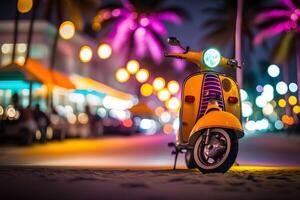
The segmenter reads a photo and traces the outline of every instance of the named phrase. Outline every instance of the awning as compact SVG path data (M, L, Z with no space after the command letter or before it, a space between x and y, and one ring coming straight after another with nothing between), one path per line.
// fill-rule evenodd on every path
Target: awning
M133 99L133 95L120 91L104 84L95 80L77 75L71 75L70 79L75 85L77 89L95 90L96 91L100 92L113 97L118 98L125 100L129 100Z
M145 103L141 102L137 104L128 110L134 115L149 116L154 116L154 111Z
M12 63L6 66L0 68L0 80L21 80L39 82L46 85L54 85L62 87L68 89L75 89L75 85L70 81L68 77L59 72L55 70L51 70L38 61L34 59L28 58L26 65L23 66L17 63Z

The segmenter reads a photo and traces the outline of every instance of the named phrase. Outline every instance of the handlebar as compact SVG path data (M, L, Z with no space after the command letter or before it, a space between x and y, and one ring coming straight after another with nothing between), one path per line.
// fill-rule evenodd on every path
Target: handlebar
M170 57L180 59L184 59L190 62L194 63L200 67L204 67L202 66L204 65L202 61L204 51L195 52L191 51L186 51L188 52L180 53L165 53L164 56L166 57ZM220 62L218 66L225 66L234 68L241 68L241 66L239 66L237 60L233 59L226 58L222 56Z

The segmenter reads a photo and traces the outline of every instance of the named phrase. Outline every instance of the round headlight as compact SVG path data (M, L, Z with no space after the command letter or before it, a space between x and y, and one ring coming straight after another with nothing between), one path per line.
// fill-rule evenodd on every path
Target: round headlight
M203 54L203 61L204 65L210 68L213 68L219 65L221 60L221 56L220 52L216 49L212 48L205 50Z

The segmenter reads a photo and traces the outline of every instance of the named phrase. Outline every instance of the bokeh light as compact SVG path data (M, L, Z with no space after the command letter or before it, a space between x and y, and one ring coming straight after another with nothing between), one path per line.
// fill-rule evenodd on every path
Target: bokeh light
M282 122L287 125L293 125L294 123L294 118L289 116L285 114L285 115L282 116Z
M149 77L149 71L145 69L140 69L136 74L136 78L138 82L142 83L147 81Z
M289 86L289 90L292 92L296 92L298 89L298 87L296 83L290 83Z
M98 56L102 59L107 59L111 56L112 52L112 49L110 45L108 44L100 44L97 51Z
M173 128L172 124L167 123L167 125L166 123L163 127L163 132L166 134L171 134L173 132Z
M158 78L155 78L153 82L153 86L154 90L158 91L164 88L165 84L165 82L164 78L160 77L156 77Z
M255 131L256 127L255 129L255 122L256 121L250 120L246 122L245 125L246 130L251 131Z
M273 64L269 66L268 69L268 74L272 77L276 77L280 74L280 70L278 66Z
M140 66L139 62L135 60L129 60L127 63L126 67L128 72L131 74L134 74L139 70Z
M130 77L130 76L126 69L125 68L121 68L117 70L115 76L115 77L118 82L126 82Z
M33 4L33 0L18 0L17 7L17 8L20 13L25 13L29 12L32 8Z
M276 86L276 90L278 94L283 95L287 93L288 89L288 87L286 83L282 81L281 81L277 83Z
M157 95L159 100L162 101L167 101L170 97L171 95L169 91L165 88L161 90L157 93Z
M247 100L248 96L247 92L243 89L240 89L240 94L242 102L243 101Z
M180 101L177 97L173 97L171 98L167 101L166 102L166 107L171 110L176 111L178 111L180 107Z
M89 46L85 45L81 47L79 56L81 61L84 62L89 62L92 58L93 54L92 50Z
M269 103L267 103L263 108L263 113L266 115L271 115L272 114L274 110L273 106Z
M286 107L286 101L284 99L280 99L278 102L279 107L283 108Z
M252 105L250 102L242 102L242 115L243 117L247 117L251 116L253 112Z
M171 119L171 115L167 112L162 112L160 116L160 118L159 118L162 123L166 123L170 121Z
M277 130L280 130L284 128L284 125L282 121L281 120L277 120L274 125Z
M74 36L75 32L75 27L73 23L74 22L69 21L65 21L60 25L59 30L59 34L61 37L62 38L66 40L70 39Z
M256 88L257 93L258 92L262 92L263 91L263 87L261 85L257 85Z
M292 105L292 106L297 104L297 98L294 96L290 96L288 99L289 104Z
M175 94L178 93L178 92L180 88L179 83L175 80L170 80L172 81L168 82L167 87L169 91L171 94Z
M155 114L158 116L160 116L163 111L164 113L165 109L163 107L159 106L155 108Z
M255 102L258 107L262 108L267 104L267 100L264 98L262 97L264 96L260 96L256 97L256 98Z
M299 114L300 112L300 106L297 105L293 107L293 111L295 114Z
M140 93L144 96L147 96L145 97L152 95L153 89L152 85L148 83L146 83L142 85L140 89Z

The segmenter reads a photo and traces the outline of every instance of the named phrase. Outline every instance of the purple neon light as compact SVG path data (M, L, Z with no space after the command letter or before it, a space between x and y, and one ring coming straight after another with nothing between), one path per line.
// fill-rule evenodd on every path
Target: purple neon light
M257 16L255 19L255 23L258 24L265 22L272 19L281 18L283 17L286 18L286 21L277 23L266 28L257 34L254 40L254 44L259 44L264 40L271 37L281 33L284 32L290 31L292 30L298 32L300 31L299 23L300 17L300 8L297 8L295 4L290 0L279 0L281 3L287 7L287 11L286 9L275 9L266 11L259 14Z
M115 19L116 22L106 40L107 42L111 44L114 51L119 53L124 51L124 46L129 46L132 42L134 51L128 53L127 55L140 58L150 55L153 60L157 63L161 62L163 58L163 47L159 40L160 37L165 37L167 34L167 30L163 22L170 22L174 24L179 25L182 21L179 15L174 12L168 11L157 12L149 13L140 13L138 14L135 10L134 5L127 0L122 0L122 7L110 10L106 9L99 12L100 17L98 17L104 21L110 19Z

